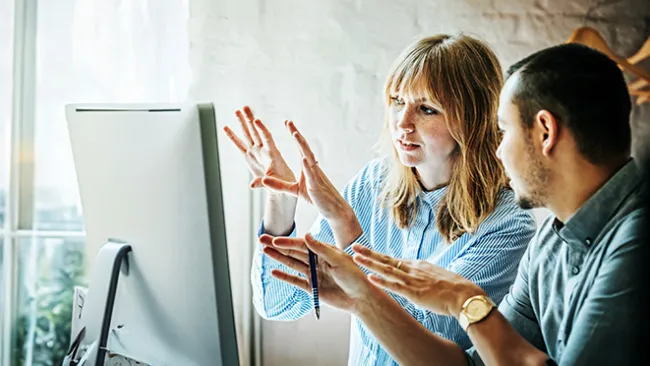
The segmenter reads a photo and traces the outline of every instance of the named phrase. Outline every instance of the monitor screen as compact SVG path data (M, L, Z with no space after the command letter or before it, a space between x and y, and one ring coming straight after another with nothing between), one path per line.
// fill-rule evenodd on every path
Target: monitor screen
M65 106L84 219L90 266L93 272L81 319L86 331L82 343L89 344L98 339L106 303L107 279L112 275L105 264L94 262L93 257L106 242L115 241L130 245L131 250L126 257L127 264L119 274L107 343L107 350L151 365L219 365L230 366L239 364L237 352L224 221L215 114L212 104L152 105L118 104L78 104Z

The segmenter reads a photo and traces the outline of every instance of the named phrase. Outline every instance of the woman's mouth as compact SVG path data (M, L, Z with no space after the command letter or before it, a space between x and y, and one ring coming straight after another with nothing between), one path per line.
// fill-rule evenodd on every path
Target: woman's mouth
M418 149L419 147L420 149L420 145L416 144L417 143L408 142L401 140L398 139L397 142L398 142L398 146L401 150L408 151L413 151Z

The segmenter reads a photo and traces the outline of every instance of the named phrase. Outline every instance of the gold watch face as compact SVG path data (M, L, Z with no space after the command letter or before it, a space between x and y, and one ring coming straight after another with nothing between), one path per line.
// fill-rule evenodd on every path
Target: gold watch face
M470 301L467 305L465 309L465 313L467 317L470 321L482 319L491 309L493 307L483 299L477 298Z

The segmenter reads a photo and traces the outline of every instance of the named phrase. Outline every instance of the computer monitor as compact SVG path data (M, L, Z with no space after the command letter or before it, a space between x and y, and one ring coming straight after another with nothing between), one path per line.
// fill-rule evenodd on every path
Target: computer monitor
M107 350L155 366L195 365L200 366L216 365L231 366L239 364L232 304L214 107L210 104L159 105L123 104L77 104L66 106L66 116L82 206L87 243L92 249L108 242L126 243L132 247L119 274L107 339ZM96 263L81 317L86 336L80 341L87 345L97 340L107 307L106 293L111 272L106 263ZM95 350L99 354L105 354L106 350Z

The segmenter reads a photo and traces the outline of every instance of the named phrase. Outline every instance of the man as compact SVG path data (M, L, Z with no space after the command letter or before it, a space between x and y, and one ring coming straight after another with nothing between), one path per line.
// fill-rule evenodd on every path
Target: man
M358 244L354 244L355 259L333 246L315 241L309 235L304 239L275 238L264 251L274 253L273 258L293 267L304 260L307 247L318 254L320 275L331 287L333 282L353 304L353 314L360 318L401 365L486 365L618 365L631 364L638 353L646 317L643 312L642 281L638 276L646 266L646 246L641 234L643 210L643 181L640 171L630 156L630 99L620 68L605 55L581 45L564 43L538 52L511 66L500 98L499 124L504 136L497 153L504 165L520 205L525 208L546 207L553 213L542 223L521 262L514 285L497 309L481 288L460 276L424 261L402 261L376 253ZM475 346L465 353L456 344L430 332L409 316L381 287L406 297L416 304L438 313L457 317ZM305 278L285 274L283 280L308 289ZM355 262L376 273L366 276Z

